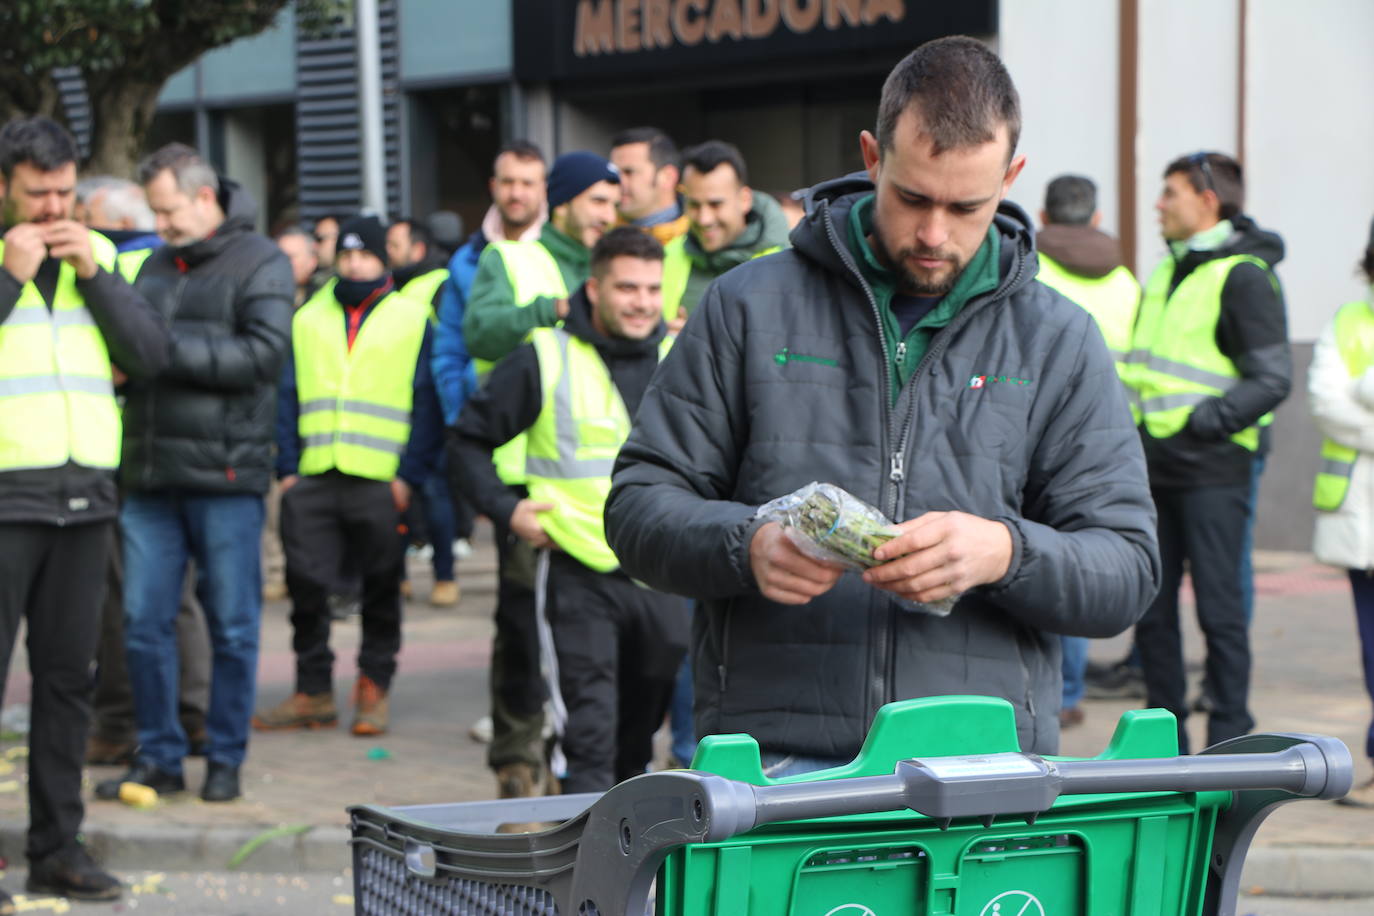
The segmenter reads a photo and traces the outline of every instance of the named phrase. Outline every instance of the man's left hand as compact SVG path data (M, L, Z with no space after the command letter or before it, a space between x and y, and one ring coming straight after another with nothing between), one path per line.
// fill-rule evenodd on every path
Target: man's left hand
M390 483L390 487L394 505L398 513L404 513L409 506L411 497L411 489L408 483L404 480L398 477L393 479Z
M98 268L91 247L90 232L84 225L72 220L60 220L44 226L44 240L51 257L63 259L72 265L79 278L89 280L96 275Z
M1005 576L1010 566L1013 549L1010 531L1003 523L960 512L930 512L895 526L900 534L873 552L875 557L885 562L864 572L863 577L866 582L912 601L929 603L960 594L976 586L997 582Z

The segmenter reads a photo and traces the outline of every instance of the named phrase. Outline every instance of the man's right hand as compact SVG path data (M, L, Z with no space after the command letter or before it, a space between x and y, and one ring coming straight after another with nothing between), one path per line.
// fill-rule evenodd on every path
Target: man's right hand
M292 474L281 478L279 482L279 493L283 495L299 482L299 475Z
M843 572L843 568L808 557L789 539L781 526L775 522L769 522L756 531L750 543L750 562L757 583L764 597L781 604L802 605L827 592L835 585Z
M26 222L19 224L8 230L4 237L3 267L22 285L32 281L42 263L48 256L43 229L38 224Z
M555 308L556 316L559 320L563 320L568 317L570 310L569 300L566 298L559 298L555 300Z
M540 549L552 546L552 542L539 520L538 513L552 511L556 508L555 503L539 502L528 499L521 499L511 514L510 527L515 534L535 547Z

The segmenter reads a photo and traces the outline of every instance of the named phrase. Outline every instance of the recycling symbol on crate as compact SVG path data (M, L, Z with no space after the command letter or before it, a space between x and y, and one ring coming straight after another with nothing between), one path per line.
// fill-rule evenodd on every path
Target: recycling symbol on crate
M1018 890L1013 890L1000 894L988 903L981 912L979 916L1046 916L1043 904L1030 892Z
M873 910L865 905L857 903L841 904L827 912L824 916L878 916Z

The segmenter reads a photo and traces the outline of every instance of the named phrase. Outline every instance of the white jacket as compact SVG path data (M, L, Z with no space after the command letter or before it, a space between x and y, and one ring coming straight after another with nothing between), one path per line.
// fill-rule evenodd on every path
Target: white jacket
M1308 376L1309 407L1317 426L1324 436L1343 446L1357 450L1360 454L1354 466L1347 494L1340 508L1331 512L1318 512L1313 549L1318 561L1351 569L1374 569L1374 367L1352 379L1337 347L1335 324L1333 319L1325 327L1316 345Z

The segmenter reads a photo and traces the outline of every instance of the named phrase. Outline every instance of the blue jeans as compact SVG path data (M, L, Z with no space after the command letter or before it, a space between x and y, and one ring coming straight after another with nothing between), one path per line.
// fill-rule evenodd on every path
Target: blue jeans
M238 767L245 757L250 719L254 705L261 608L260 538L264 517L263 498L254 494L211 494L183 491L128 494L120 515L125 557L125 640L141 756L166 772L179 773L189 745L179 719L179 666L175 625L188 558L194 558L198 574L197 594L205 613L212 649L212 679L207 722L207 756L210 761Z
M456 523L449 486L441 469L431 475L423 486L423 506L425 521L432 550L432 567L435 581L452 581L454 577L454 559L452 547L455 536Z
M1062 709L1072 709L1077 707L1084 695L1084 676L1088 660L1089 638L1061 635L1062 659L1061 668L1063 685L1062 690Z
M690 766L697 746L693 717L693 699L694 695L691 665L691 656L690 651L684 656L677 675L669 711L671 739L670 754L683 766Z

